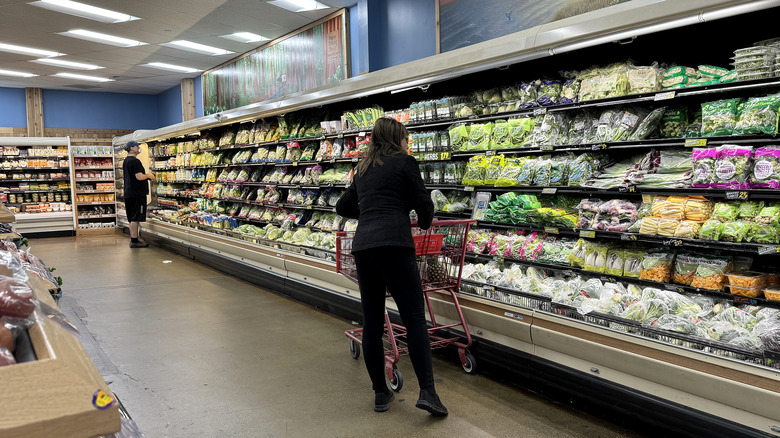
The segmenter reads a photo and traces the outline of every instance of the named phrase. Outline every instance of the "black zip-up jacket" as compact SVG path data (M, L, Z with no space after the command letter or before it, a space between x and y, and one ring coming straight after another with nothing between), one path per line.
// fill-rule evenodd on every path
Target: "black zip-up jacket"
M415 210L418 217L418 226L424 229L429 228L432 222L434 210L433 203L421 177L417 161L407 153L381 157L383 165L370 167L362 177L355 173L352 183L337 203L336 208L337 213L344 217L360 219L352 245L352 252L384 246L407 247L414 247L411 232L410 210Z

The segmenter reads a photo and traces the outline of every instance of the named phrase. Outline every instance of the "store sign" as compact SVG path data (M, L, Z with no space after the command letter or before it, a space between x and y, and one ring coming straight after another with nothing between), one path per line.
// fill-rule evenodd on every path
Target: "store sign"
M214 114L223 111L306 91L346 79L349 75L347 65L347 24L346 9L271 42L259 48L204 73L202 79L204 115Z

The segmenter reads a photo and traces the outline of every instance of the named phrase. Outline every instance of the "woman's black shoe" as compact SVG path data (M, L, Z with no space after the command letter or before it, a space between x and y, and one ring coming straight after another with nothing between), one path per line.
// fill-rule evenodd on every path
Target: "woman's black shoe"
M394 395L391 391L387 393L376 393L375 396L374 412L384 412L388 410L390 402L394 399Z
M448 412L447 408L443 405L439 398L437 394L430 395L426 390L421 390L419 399L416 403L416 407L427 411L432 414L436 416L447 416Z

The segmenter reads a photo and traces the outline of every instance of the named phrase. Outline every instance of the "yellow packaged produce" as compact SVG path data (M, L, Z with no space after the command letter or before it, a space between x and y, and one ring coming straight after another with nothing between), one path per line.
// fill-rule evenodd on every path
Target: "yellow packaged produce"
M780 301L780 289L770 288L768 288L764 290L764 295L766 299L774 301Z
M651 209L653 216L657 217L661 217L661 210L665 207L666 203L668 197L664 196L656 196L652 202Z
M674 237L685 238L689 238L691 239L696 238L701 228L701 224L697 222L690 220L682 220L674 233Z
M663 218L658 221L658 235L669 237L674 237L677 230L680 222L678 219Z
M726 274L729 270L730 266L730 261L722 258L704 258L703 256L700 260L694 277L691 286L703 289L712 290L722 290L726 282Z
M660 219L653 217L648 217L643 219L641 227L639 231L640 234L653 235L658 235L659 223Z
M684 207L685 219L702 222L710 219L714 207L713 203L705 198L697 196L692 196L687 199Z
M755 287L747 288L735 286L730 286L730 290L731 294L753 298L761 297L764 293L763 287Z
M684 211L684 207L687 197L669 196L666 200L660 207L656 216L667 219L685 219Z
M768 275L763 273L748 271L747 272L737 273L730 273L728 276L730 286L745 288L751 288L764 287L767 283Z

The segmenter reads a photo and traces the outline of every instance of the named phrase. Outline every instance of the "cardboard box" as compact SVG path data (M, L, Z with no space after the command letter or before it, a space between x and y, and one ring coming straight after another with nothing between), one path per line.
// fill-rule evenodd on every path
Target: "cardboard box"
M78 438L101 436L118 432L121 428L118 403L75 335L50 319L43 319L28 330L38 361L0 367L0 379L3 389L0 394L0 436L7 438L47 437ZM50 282L30 273L30 282L38 300L58 310L49 290L56 287Z

